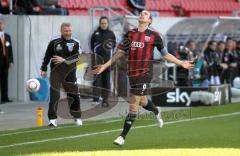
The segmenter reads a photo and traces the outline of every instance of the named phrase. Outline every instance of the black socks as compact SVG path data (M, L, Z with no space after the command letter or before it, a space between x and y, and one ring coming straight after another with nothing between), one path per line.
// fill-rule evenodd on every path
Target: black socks
M153 101L149 100L148 101L147 105L143 107L145 109L152 112L156 115L159 113L158 109L156 107L152 102Z
M122 136L125 140L125 138L129 131L137 115L137 113L135 112L129 112L129 113L126 118L124 124L123 130L121 134L119 135Z

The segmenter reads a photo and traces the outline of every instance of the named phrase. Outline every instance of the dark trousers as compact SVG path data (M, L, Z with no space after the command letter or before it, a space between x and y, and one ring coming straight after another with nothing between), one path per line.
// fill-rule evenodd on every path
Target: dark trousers
M221 69L220 65L213 65L208 67L209 76L220 76L221 75L222 67Z
M41 14L46 15L68 15L68 13L66 9L62 8L45 8L47 9L43 9Z
M95 95L95 98L94 96L93 101L99 101L99 97L100 95L103 99L103 102L107 102L110 90L110 70L108 69L106 70L99 75L97 75L96 79L93 83L93 86L98 88L93 90L93 95Z
M238 74L238 69L234 67L229 67L228 69L224 69L222 72L221 77L221 83L224 83L225 80L227 82L225 83L232 84L234 79Z
M8 70L9 66L7 61L6 58L1 58L0 61L0 72L1 88L1 99L2 101L7 100L8 100Z
M118 96L125 97L129 96L128 95L128 88L129 90L128 85L128 76L126 70L127 69L123 69L119 68L117 76L117 86L118 86L117 88Z
M67 94L68 105L70 108L70 113L73 117L74 118L80 118L81 116L80 101L77 84L75 84L76 80L76 75L75 71L72 71L65 79L63 72L51 72L50 79L51 86L50 91L50 100L49 105L48 116L49 120L58 118L57 117L57 112L58 104L60 97L60 91L61 85Z

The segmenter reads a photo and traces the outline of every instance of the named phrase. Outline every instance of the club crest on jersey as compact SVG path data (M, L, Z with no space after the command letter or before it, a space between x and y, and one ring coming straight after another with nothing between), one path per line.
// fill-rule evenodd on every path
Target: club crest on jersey
M150 36L145 36L145 42L149 42L150 40Z
M131 47L134 48L144 48L144 43L142 42L132 42Z
M73 51L74 43L69 43L65 44L67 45L69 51L72 52Z
M58 51L61 51L62 49L62 47L59 43L56 47L57 52Z

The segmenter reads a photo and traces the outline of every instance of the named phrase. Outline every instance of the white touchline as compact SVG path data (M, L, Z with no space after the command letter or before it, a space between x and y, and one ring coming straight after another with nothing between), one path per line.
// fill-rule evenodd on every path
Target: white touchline
M122 119L114 119L116 120L111 120L103 122L104 123L112 123L120 121L122 121Z
M88 133L84 134L71 136L63 137L54 138L50 139L46 139L37 141L25 142L13 144L0 146L0 149L4 148L20 146L25 145L41 143L46 142L53 141L57 141L61 140L70 139L80 138L88 136L92 136L101 134L105 134L115 132L121 131L123 129L113 129L115 130L111 130L99 132ZM202 117L200 117L189 119L175 121L165 122L165 125L169 124L173 124L177 123L193 121L200 120L216 118L225 117L229 116L240 115L240 112L233 112L235 113L230 113L217 115ZM145 128L156 126L156 124L150 124L152 125L137 126L132 128L132 129L136 129Z
M65 125L67 126L63 126L56 128L49 128L41 129L29 130L18 132L12 132L4 134L0 134L0 137L5 136L14 135L28 133L36 132L47 131L62 129L74 127L80 127L76 125ZM121 121L123 120L118 119L117 121L116 119L114 120L100 121L96 123L93 123L83 124L83 126L90 125L95 125L104 123L108 124L106 123L111 123Z

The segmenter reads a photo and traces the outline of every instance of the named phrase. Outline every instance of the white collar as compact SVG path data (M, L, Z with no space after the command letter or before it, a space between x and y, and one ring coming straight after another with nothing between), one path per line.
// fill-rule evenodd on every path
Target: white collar
M0 38L2 38L2 34L4 34L3 30L2 33L0 30Z

